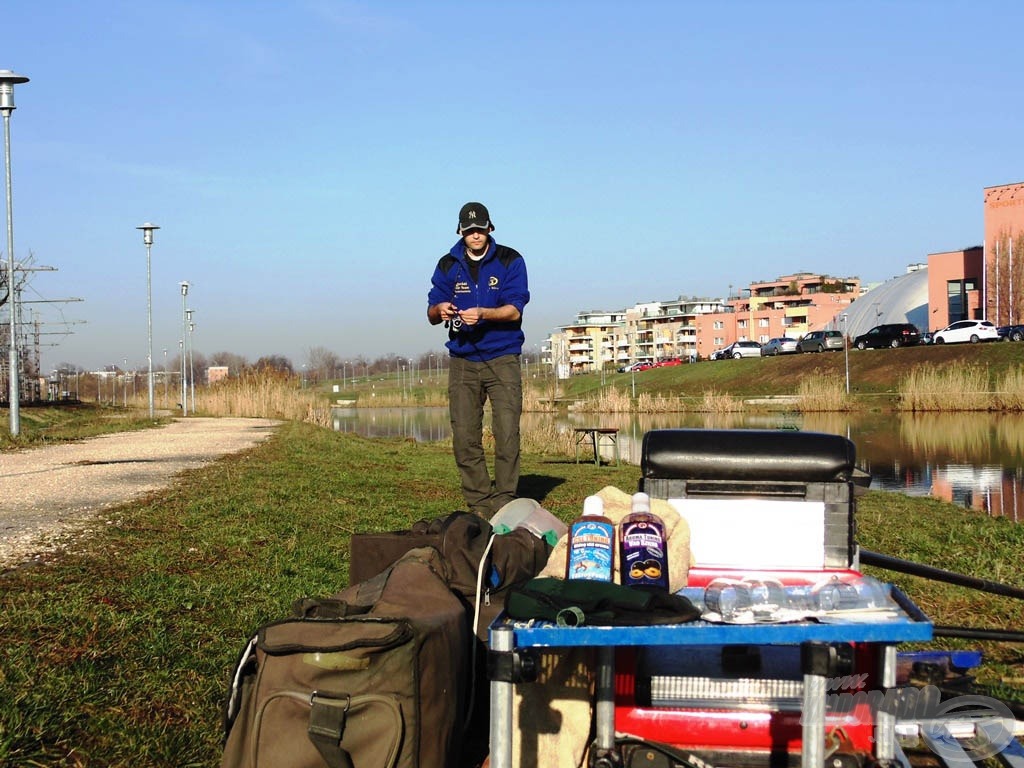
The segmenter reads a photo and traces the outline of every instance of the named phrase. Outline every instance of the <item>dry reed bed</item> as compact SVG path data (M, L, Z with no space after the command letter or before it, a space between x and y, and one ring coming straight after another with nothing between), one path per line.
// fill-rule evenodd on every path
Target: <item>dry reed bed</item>
M897 407L902 410L917 411L1024 411L1024 370L1020 367L1008 370L998 381L992 381L987 369L980 366L970 365L941 369L930 365L913 369L901 382Z
M992 382L986 368L971 365L942 369L927 365L913 370L899 383L894 403L895 410L915 412L999 411L1024 412L1024 366L1011 369L996 381ZM270 418L308 422L330 428L332 405L321 390L302 388L299 378L262 373L249 374L195 390L195 411L204 415ZM683 412L730 414L746 411L751 407L740 398L711 389L696 396L673 396L644 393L634 399L625 391L611 387L572 405L574 411L585 413L622 414L649 414ZM794 409L804 413L839 413L860 407L858 400L847 394L843 376L817 372L799 384ZM421 389L414 392L385 392L360 393L359 404L383 407L443 407L447 405L444 389ZM554 411L556 407L551 390L524 386L524 412ZM538 436L538 446L543 446L546 440L561 441L561 435ZM138 396L133 403L136 408L146 406Z

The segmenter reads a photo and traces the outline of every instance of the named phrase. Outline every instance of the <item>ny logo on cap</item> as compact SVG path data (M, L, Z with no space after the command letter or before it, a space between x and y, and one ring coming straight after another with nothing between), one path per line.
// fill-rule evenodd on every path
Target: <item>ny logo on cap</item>
M470 210L468 213L468 218L473 219L475 219L477 214L475 210Z

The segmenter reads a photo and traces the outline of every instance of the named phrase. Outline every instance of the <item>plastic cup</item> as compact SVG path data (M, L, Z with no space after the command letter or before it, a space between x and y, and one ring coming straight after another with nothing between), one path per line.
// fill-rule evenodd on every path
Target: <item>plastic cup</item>
M705 589L704 600L706 609L720 615L723 620L729 620L746 611L751 609L752 601L749 584L736 580L720 578L712 580Z

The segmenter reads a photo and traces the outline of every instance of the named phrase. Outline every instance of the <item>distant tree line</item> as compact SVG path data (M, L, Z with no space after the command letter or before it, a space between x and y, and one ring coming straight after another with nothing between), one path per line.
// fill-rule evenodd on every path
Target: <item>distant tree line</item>
M297 366L286 356L279 354L264 355L252 363L244 356L224 351L207 356L194 350L189 361L197 387L205 385L207 368L218 366L228 367L228 377L237 377L247 372L270 371L280 375L297 376L316 382L387 376L409 373L425 378L447 367L447 354L440 351L422 353L414 357L405 357L391 353L372 358L362 355L345 358L321 345L305 349L305 362ZM58 398L67 397L90 401L117 403L134 395L137 389L146 387L148 368L145 362L128 365L108 365L97 371L90 371L71 362L61 362L49 376ZM154 360L154 373L157 383L156 398L161 398L166 389L168 399L175 393L170 390L180 384L181 353L171 357Z

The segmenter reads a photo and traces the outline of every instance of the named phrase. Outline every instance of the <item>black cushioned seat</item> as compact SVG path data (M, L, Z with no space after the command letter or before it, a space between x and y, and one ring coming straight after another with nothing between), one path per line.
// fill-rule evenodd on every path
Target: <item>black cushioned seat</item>
M840 435L786 430L741 430L660 429L647 432L643 438L641 467L644 478L656 478L747 481L833 482L851 480L855 464L855 448L851 441Z
M645 433L642 448L640 489L655 498L674 500L711 499L740 502L745 499L790 500L821 503L824 510L821 533L824 544L821 568L847 568L856 559L854 486L855 448L851 441L840 435L788 430L756 430L658 429ZM783 530L789 523L783 515L773 522ZM780 559L785 560L785 553L780 549Z

